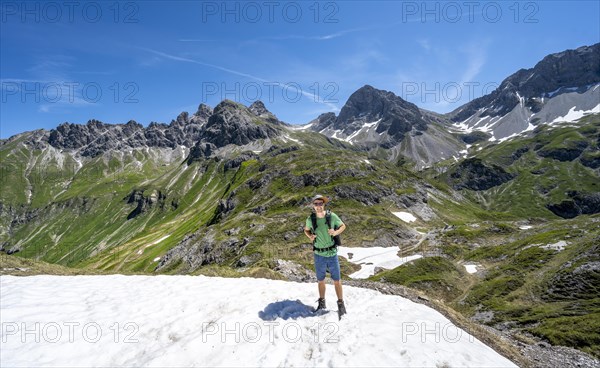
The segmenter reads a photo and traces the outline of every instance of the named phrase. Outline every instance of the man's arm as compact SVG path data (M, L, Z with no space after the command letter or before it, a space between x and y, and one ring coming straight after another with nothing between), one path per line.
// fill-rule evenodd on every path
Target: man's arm
M332 218L335 228L337 225L337 230L330 229L329 232L330 235L335 236L339 235L346 229L346 225L342 221L337 214L333 213L332 214Z
M336 230L332 229L328 229L330 230L328 231L330 235L335 236L340 235L346 228L346 226L343 222L340 227Z
M312 234L311 229L312 228L305 227L304 230L305 235L311 240L312 243L316 237L316 235Z

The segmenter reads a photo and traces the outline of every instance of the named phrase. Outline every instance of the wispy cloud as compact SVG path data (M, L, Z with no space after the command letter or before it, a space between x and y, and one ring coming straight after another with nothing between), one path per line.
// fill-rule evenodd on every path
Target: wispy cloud
M321 35L292 35L270 36L259 37L250 39L243 42L250 43L268 40L278 41L293 40L311 40L322 41L331 40L351 33L362 32L379 28L381 28L380 26L376 27L371 26L369 27L364 27L349 29L327 34ZM185 38L183 39L178 39L179 42L220 42L223 40L213 39L203 39Z
M98 74L98 72L89 71L73 72L75 58L68 55L46 55L38 57L41 59L25 70L25 72L32 75L32 78L4 78L0 79L1 88L3 93L11 94L35 94L35 100L37 104L38 112L45 113L70 113L69 107L88 107L92 105L98 105L98 103L87 100L83 94L83 83L78 83L76 78L69 77L71 73L90 74Z
M138 47L138 49L149 52L167 59L177 61L191 63L208 67L220 70L225 72L252 79L258 81L265 82L269 82L268 80L263 78L242 72L227 68L217 65L196 60L192 59L169 54L159 51L147 48L142 47Z
M83 70L85 71L72 71L73 74L88 75L101 75L106 76L110 75L114 75L117 73L114 71L89 71Z
M399 21L390 23L374 25L364 26L348 29L326 34L316 35L298 35L298 34L274 36L266 36L249 39L243 42L250 43L261 41L267 41L271 40L276 41L299 40L326 41L342 37L349 34L390 28L405 22ZM189 38L187 39L179 39L178 42L220 42L223 40L213 39L199 39Z
M459 47L452 47L430 38L424 38L415 40L418 52L414 62L409 68L398 69L393 79L398 87L400 97L409 100L422 108L442 113L467 102L475 97L472 93L478 93L473 89L488 82L481 80L481 74L485 67L492 39L478 37L470 40L464 40Z
M0 79L0 83L4 85L11 83L17 83L15 84L24 83L52 83L57 81L55 80L48 80L32 79L12 78L2 78L4 79Z
M461 83L469 82L473 81L480 72L485 63L487 56L487 46L489 42L488 40L480 42L474 43L469 44L462 50L467 57L464 58L468 60L467 68L463 72L461 76Z
M431 45L429 40L427 39L419 39L417 41L421 47L427 51L431 50Z
M292 35L276 36L272 36L260 37L252 40L252 41L267 40L310 40L323 41L330 40L341 37L347 34L366 31L375 29L381 27L360 27L362 28L357 28L345 30L323 35L315 35L311 36L301 35Z
M159 51L142 47L138 47L138 49L149 52L167 59L182 62L191 63L215 69L228 73L240 76L256 81L270 84L282 88L287 88L287 86L279 82L274 82L264 78L247 73L213 64L184 57L169 54ZM339 108L335 105L325 101L319 96L301 89L299 92L304 96L310 98L315 102L323 104L328 106L335 111L339 111Z
M273 36L269 36L259 37L242 41L242 43L253 43L261 41L275 41L298 40L309 40L324 41L334 39L342 36L349 33L358 32L364 29L357 29L355 30L349 30L332 33L330 34L309 36L305 35L291 35ZM222 40L216 39L198 39L191 38L187 39L178 39L178 42L196 42L201 43L218 42L222 42Z
M216 42L220 40L214 39L178 39L179 42Z
M46 58L36 63L32 66L26 70L26 71L35 75L54 75L58 74L60 75L64 74L65 69L72 68L73 66L72 62L73 58L68 56L62 55L53 55L51 56L46 56Z

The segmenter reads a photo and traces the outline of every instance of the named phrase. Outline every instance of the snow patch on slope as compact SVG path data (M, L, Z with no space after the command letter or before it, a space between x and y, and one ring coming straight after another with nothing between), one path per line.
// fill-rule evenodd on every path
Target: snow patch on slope
M393 269L403 264L422 257L421 255L414 255L406 257L399 257L398 254L401 249L397 246L392 247L371 247L367 248L351 247L338 247L338 254L346 258L351 262L362 266L360 270L350 275L351 278L360 279L365 279L375 274L375 268L378 267L388 269Z
M403 221L407 223L409 223L413 222L417 220L415 216L407 212L392 212L392 213Z
M600 103L592 109L587 111L581 110L576 110L577 107L575 106L570 109L565 116L560 116L555 119L549 123L568 122L573 122L583 117L588 114L596 113L600 113Z

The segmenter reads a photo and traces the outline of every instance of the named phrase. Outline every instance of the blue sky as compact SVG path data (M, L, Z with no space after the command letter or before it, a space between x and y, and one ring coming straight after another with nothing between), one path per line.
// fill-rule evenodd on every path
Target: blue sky
M152 121L168 123L183 111L194 113L201 102L213 107L225 97L248 105L258 98L284 122L305 123L327 111L338 113L351 93L366 84L393 92L422 108L444 113L493 90L503 79L521 68L530 68L548 54L600 42L600 1L473 1L469 2L357 1L292 2L274 1L237 2L210 1L78 2L60 1L42 2L2 1L0 25L0 76L2 87L0 118L0 138L6 138L18 133L42 128L51 129L64 122L85 123L92 118L108 123L123 123L134 120L146 126Z

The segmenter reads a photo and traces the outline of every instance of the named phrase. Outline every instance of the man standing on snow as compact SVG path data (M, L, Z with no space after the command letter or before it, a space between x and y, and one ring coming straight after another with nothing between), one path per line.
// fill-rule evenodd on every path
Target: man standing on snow
M313 245L315 268L318 284L319 297L317 311L326 308L325 297L325 291L326 287L325 280L326 271L329 270L331 277L334 281L334 285L338 300L338 313L340 320L342 315L346 313L343 297L339 262L337 252L337 246L334 241L334 237L339 235L345 230L346 226L337 215L329 210L325 211L325 206L329 200L326 196L318 195L312 199L312 204L314 208L314 213L306 219L304 231L305 235L310 239Z

